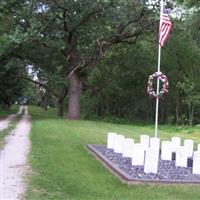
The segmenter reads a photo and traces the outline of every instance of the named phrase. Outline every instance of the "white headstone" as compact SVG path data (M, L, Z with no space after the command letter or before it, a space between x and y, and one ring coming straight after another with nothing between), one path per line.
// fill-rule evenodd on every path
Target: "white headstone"
M193 161L193 174L199 174L200 176L200 151L196 151L194 152Z
M200 144L198 144L197 151L200 151Z
M184 141L184 147L186 148L187 154L188 157L192 157L193 155L193 148L194 144L193 140L187 139L185 140Z
M143 145L143 144L138 143L133 145L132 158L131 156L132 161L132 165L144 165L144 153L145 149Z
M173 148L173 152L176 152L176 150L179 146L180 148L181 142L181 138L179 137L172 137L171 142L172 140Z
M149 136L147 135L141 135L140 138L140 144L142 144L145 148L145 149L149 148Z
M111 133L108 133L107 138L107 148L112 149L114 149L115 139L115 138L117 134L113 132L109 132Z
M168 141L163 141L161 147L161 159L164 160L170 160L171 162L172 158L172 145L173 147L172 142Z
M132 155L133 148L134 142L134 140L129 138L125 138L123 141L123 145L122 156L125 157L131 157Z
M145 155L144 169L144 173L154 173L156 174L158 170L158 166L159 154L159 150L154 149L150 149L150 148L146 150Z
M114 152L118 153L122 153L123 147L122 149L123 145L124 136L120 135L116 135L115 137Z
M181 146L177 148L176 153L176 163L175 165L179 167L187 167L187 161L188 157L187 156L187 152L184 146Z
M160 147L160 139L155 137L151 137L153 138L150 138L150 149L154 149L159 151Z

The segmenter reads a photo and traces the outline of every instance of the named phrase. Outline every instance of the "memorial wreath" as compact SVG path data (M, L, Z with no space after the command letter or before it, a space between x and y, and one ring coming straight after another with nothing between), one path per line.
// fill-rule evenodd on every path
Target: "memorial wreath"
M168 78L163 73L159 72L155 72L155 73L149 76L147 88L147 93L149 96L157 98L158 97L162 96L163 94L168 92L169 85ZM154 78L159 78L163 83L162 88L159 93L157 96L156 92L153 87L153 82Z

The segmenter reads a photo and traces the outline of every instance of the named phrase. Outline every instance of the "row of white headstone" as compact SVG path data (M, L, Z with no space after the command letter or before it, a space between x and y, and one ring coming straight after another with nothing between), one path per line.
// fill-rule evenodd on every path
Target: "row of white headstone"
M121 153L123 157L130 157L131 159L132 165L140 165L144 166L144 173L157 173L158 169L159 156L160 152L160 139L153 137L151 138L147 135L140 135L140 143L134 143L134 139L126 138L122 135L116 133L110 132L112 133L108 133L107 142L107 148L112 149L117 153ZM161 160L167 160L172 161L172 153L176 153L176 158L175 165L178 167L187 167L188 158L193 158L193 174L200 174L200 144L198 144L197 151L193 151L194 147L194 142L188 139L184 140L184 144L185 145L181 146L181 137L172 137L171 141L162 141L161 146Z

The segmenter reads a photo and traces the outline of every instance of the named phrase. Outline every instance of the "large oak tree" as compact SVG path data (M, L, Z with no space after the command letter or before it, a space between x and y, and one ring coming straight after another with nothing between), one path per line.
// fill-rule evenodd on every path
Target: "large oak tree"
M98 63L111 48L114 45L121 43L132 44L133 46L141 35L152 27L154 18L150 15L154 13L150 10L145 1L137 0L138 1L122 0L39 0L31 0L27 1L4 1L5 5L8 5L7 9L18 23L13 34L21 45L28 44L32 48L36 48L41 45L57 52L65 61L66 72L65 73L68 82L68 118L75 119L80 118L80 97L82 90L83 82ZM11 2L17 4L16 8L10 5Z

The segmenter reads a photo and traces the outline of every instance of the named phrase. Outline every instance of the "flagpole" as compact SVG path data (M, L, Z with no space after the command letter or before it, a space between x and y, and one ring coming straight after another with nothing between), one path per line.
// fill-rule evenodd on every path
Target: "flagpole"
M159 76L157 79L157 88L156 95L157 93L156 104L156 108L155 123L155 137L159 136L158 135L158 119L159 103L159 89L160 85ZM159 74L160 70L161 56L161 46L159 43L158 52L158 67L157 71ZM159 36L160 34L161 22L163 10L163 0L161 0L160 13L160 17L159 32Z

